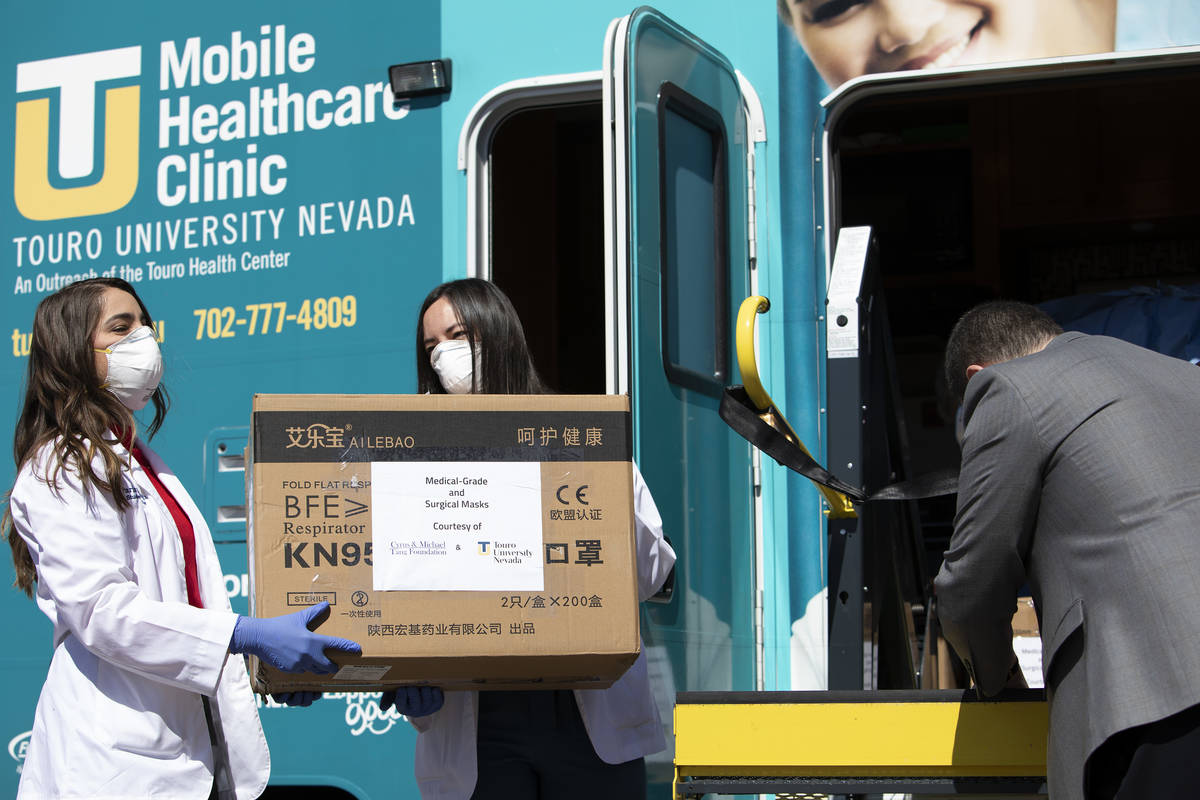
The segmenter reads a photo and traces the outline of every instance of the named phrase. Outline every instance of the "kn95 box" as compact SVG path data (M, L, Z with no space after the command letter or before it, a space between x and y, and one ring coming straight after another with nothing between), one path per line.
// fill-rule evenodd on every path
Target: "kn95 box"
M340 670L328 676L283 673L253 658L250 667L256 689L263 692L376 690L408 684L438 685L448 689L606 688L638 657L639 637L633 522L629 401L626 396L480 395L256 395L247 458L248 540L251 614L260 617L283 615L326 600L331 612L316 630L361 644L361 657L330 651Z

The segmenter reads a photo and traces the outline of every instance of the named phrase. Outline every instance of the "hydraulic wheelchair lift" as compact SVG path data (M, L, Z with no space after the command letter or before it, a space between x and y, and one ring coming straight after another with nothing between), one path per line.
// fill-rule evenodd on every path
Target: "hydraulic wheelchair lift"
M930 608L919 523L912 502L857 503L835 488L817 483L825 501L829 560L829 691L779 692L680 692L674 711L675 751L674 798L694 798L709 794L853 795L894 793L928 795L1044 796L1048 709L1041 690L1009 691L993 699L977 699L974 690L916 690L917 672L909 645L914 637L913 605ZM862 500L866 492L853 487L892 485L909 477L904 429L892 412L897 400L886 314L874 264L874 247L869 227L841 230L827 298L828 461L844 476L827 481ZM745 388L733 387L725 398L755 411L760 436L747 435L722 409L722 417L780 463L785 448L809 454L762 386L754 353L754 320L770 308L766 298L752 296L743 303L737 324L737 354ZM931 620L927 618L925 648L934 647ZM772 444L767 447L762 423L771 428ZM911 496L927 496L911 485Z

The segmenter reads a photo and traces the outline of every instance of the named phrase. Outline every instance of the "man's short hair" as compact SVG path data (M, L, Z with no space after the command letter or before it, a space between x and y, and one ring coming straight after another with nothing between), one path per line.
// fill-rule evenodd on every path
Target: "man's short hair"
M953 399L961 405L967 383L966 369L971 365L976 364L983 366L1010 360L1040 351L1051 339L1064 332L1062 328L1044 312L1030 304L1012 301L991 301L979 305L966 312L954 326L947 344L944 365L946 381Z

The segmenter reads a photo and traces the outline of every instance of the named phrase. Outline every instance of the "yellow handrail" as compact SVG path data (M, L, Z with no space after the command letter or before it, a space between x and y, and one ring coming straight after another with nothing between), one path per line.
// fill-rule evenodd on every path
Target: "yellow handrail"
M752 296L745 299L739 309L736 331L736 345L738 365L747 394L759 411L766 411L773 405L770 397L763 387L759 376L754 345L754 329L757 314L766 313L770 308L770 301L762 296Z
M771 304L767 298L758 295L746 298L740 306L736 327L736 350L738 365L746 392L761 418L781 433L793 444L806 454L811 455L780 411L776 407L762 384L756 358L754 339L756 316L769 310ZM829 515L833 518L846 518L855 517L856 513L850 499L843 494L820 484L816 485L829 507Z

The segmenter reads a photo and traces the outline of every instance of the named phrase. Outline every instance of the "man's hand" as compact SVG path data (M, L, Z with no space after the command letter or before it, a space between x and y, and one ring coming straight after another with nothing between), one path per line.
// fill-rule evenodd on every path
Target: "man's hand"
M1010 689L1025 689L1029 688L1019 662L1014 654L1014 659L1009 671L1008 678L1003 688Z

